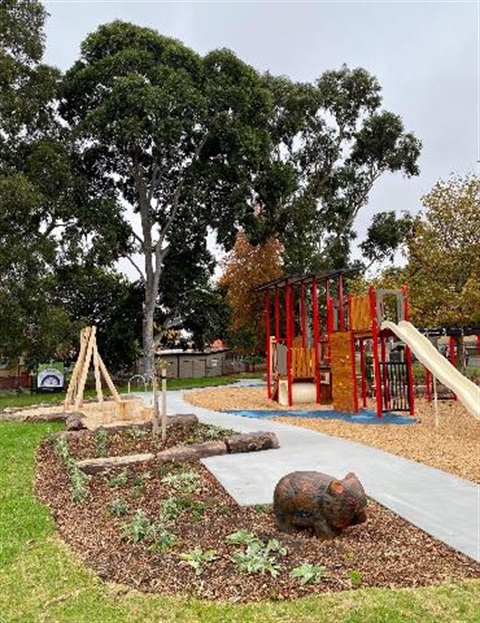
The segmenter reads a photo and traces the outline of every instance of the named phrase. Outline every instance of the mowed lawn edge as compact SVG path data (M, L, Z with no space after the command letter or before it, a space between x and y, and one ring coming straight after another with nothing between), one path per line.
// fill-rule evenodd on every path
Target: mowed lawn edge
M46 507L37 501L33 492L36 447L44 435L62 429L59 424L2 422L0 426L0 622L92 623L163 622L183 621L187 622L286 622L403 623L407 622L430 623L442 622L475 623L478 619L478 604L480 600L480 580L419 589L360 589L339 594L306 598L289 602L269 602L245 605L205 602L190 598L172 598L143 594L124 586L106 584L82 565L56 535L54 523Z

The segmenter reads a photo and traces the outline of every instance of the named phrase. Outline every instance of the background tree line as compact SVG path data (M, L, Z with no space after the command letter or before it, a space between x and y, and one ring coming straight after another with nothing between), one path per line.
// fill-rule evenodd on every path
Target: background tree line
M401 117L383 109L379 82L365 70L346 68L325 72L313 83L300 83L256 71L228 50L215 50L202 56L179 42L150 29L119 21L101 26L84 40L78 60L64 73L43 64L45 9L37 0L5 0L0 9L0 352L7 356L26 355L32 364L53 357L67 358L76 344L80 326L97 323L100 346L107 362L116 369L128 367L143 353L147 373L153 369L153 353L171 327L188 329L198 347L219 336L241 349L259 350L258 331L252 327L246 300L253 281L265 276L350 265L355 220L367 204L372 186L385 171L417 176L420 141L404 129ZM390 257L412 231L412 219L388 213L375 214L362 248L366 264ZM216 260L207 246L207 234L214 234L219 245L230 254L221 284L212 283ZM232 263L242 248L250 257L251 267L233 277ZM121 258L129 262L139 277L129 282L116 268ZM231 285L240 281L246 285L241 297ZM261 261L269 265L267 271L255 269Z

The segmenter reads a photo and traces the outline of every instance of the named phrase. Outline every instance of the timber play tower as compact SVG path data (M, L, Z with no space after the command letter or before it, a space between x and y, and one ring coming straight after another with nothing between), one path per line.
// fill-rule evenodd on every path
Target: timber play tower
M409 321L408 295L406 285L398 290L375 289L372 285L363 295L346 294L344 277L357 271L349 270L334 270L317 274L293 275L271 281L259 286L256 290L265 293L265 310L267 362L267 397L287 406L302 403L315 403L332 406L335 411L355 413L366 407L369 389L376 405L376 414L380 418L384 412L399 411L414 415L414 399L412 365L412 352L431 373L455 393L475 418L480 419L480 389L458 372ZM391 347L394 338L405 344L400 354L393 355Z

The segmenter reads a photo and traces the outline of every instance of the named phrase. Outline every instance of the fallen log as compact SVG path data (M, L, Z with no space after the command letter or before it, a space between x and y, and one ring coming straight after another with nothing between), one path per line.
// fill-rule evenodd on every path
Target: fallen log
M252 433L237 434L227 438L226 442L228 453L238 453L251 452L279 448L279 442L275 433L269 432L254 432Z
M222 455L227 453L227 448L225 442L215 441L193 444L186 446L178 446L160 452L156 455L156 459L161 462L179 461L184 462L196 460L212 456Z
M85 423L86 417L84 413L78 412L72 412L67 415L66 422L66 428L67 432L86 430L87 428Z
M145 453L143 454L137 454L90 459L81 460L77 462L77 467L85 473L90 475L97 474L119 467L125 467L134 464L153 460L156 456L152 453Z

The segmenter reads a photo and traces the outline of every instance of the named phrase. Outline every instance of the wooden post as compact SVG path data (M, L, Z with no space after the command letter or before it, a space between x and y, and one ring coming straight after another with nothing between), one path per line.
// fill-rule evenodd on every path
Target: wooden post
M100 404L104 403L103 402L103 398L101 378L100 373L99 360L99 356L96 341L93 346L93 356L94 370L96 389L97 398Z
M74 404L74 411L78 411L83 403L83 395L88 372L90 362L92 358L93 349L95 338L96 331L96 327L92 326L90 332L85 358L82 369L80 373L79 380L77 388L77 392Z
M114 398L118 403L121 400L117 390L104 363L99 353L98 356L98 361L100 369L104 377L108 387Z
M341 273L338 278L339 305L339 330L343 333L345 330L345 325L344 302L343 279Z
M158 396L158 392L157 379L156 368L154 364L152 383L153 405L152 437L154 444L158 444L159 430L159 419Z
M64 404L65 411L73 401L73 396L77 394L76 390L78 385L78 379L85 364L85 355L92 327L86 327L80 331L80 349L69 384Z
M164 444L166 440L167 408L167 363L165 360L161 360L160 364L161 372L161 378L162 400L161 420L162 428L162 441Z

